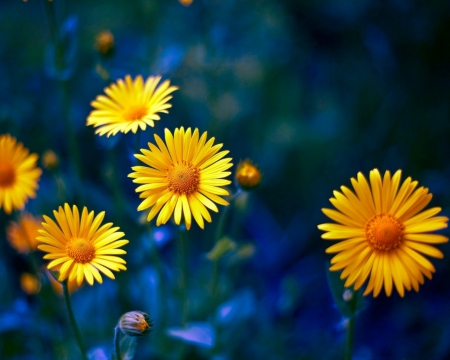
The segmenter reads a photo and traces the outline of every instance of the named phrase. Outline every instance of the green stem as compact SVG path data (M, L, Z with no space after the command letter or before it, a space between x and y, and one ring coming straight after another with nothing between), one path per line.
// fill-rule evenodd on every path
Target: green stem
M354 332L355 318L356 316L355 311L356 313L357 297L358 297L356 292L354 292L349 304L350 305L351 315L349 319L348 318L349 321L347 325L347 335L345 347L345 355L344 359L346 360L350 360L352 359L352 355L354 338Z
M75 134L75 130L72 125L70 115L70 97L68 80L61 80L60 83L62 95L62 111L69 154L72 156L78 178L82 178L80 153L79 152L77 140ZM58 42L58 26L53 1L45 1L44 1L49 28L51 41L55 47L56 53L57 55L55 60L56 62L55 67L60 71L64 66L64 48Z
M80 349L82 357L83 360L88 360L81 336L81 334L76 323L73 313L70 300L70 296L68 290L67 281L63 281L62 283L63 291L64 298L66 306L70 321L74 331L78 345Z
M118 325L115 327L114 340L116 356L116 360L122 360L122 357L120 347L120 333L121 331Z
M71 120L70 103L70 94L68 80L60 81L63 95L62 108L63 106L63 116L65 123L65 130L68 142L69 148L69 153L72 157L74 162L76 174L77 174L78 178L77 180L82 178L82 170L80 154L76 137L76 133L73 125ZM83 193L81 190L79 193Z
M213 266L211 282L210 287L211 299L212 297L211 305L212 309L211 310L215 309L218 297L218 283L220 270L219 267L219 259L213 261ZM229 200L230 204L225 208L223 210L219 219L218 227L217 229L215 241L213 247L217 244L218 241L222 238L228 214L230 210L232 204L237 197L241 194L240 188Z
M150 252L151 260L155 267L158 275L159 280L158 285L159 285L158 298L160 308L159 313L159 323L158 330L155 335L160 339L156 342L161 345L162 349L165 350L166 341L166 337L161 330L164 330L166 326L166 319L167 315L166 304L167 299L166 294L166 288L165 284L164 273L161 259L156 245L153 236L149 235L150 247Z
M188 312L187 286L187 279L186 256L186 250L185 235L186 231L179 229L179 239L178 243L179 251L179 259L180 277L179 279L180 293L182 304L182 325L185 325L187 320Z

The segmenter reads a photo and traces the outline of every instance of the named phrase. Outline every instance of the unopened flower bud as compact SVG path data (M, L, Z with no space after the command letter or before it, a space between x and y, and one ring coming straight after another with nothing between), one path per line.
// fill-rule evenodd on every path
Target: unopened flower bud
M128 336L142 336L147 335L151 330L152 325L153 327L153 322L146 313L139 311L132 311L126 313L122 315L119 321L119 327L124 334Z
M248 160L244 160L246 161L241 161L238 165L235 177L238 185L245 190L249 190L254 188L259 185L261 181L262 175L258 167L253 164Z
M104 31L103 31L97 35L96 40L96 48L100 54L106 57L108 57L112 55L114 51L114 37L112 33L108 30Z
M52 170L56 169L59 164L59 159L55 152L54 152L51 150L46 150L42 156L42 159L41 159L43 167L48 169Z
M20 284L22 289L26 294L31 295L38 294L41 288L41 283L38 277L32 274L28 273L22 273L20 277Z
M179 0L179 3L186 7L191 5L193 2L193 0Z

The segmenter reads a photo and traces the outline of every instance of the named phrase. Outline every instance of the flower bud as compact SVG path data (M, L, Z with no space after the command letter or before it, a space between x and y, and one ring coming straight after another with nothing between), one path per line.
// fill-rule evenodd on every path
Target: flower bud
M180 4L183 4L181 5L188 7L186 6L190 6L193 2L193 0L178 0Z
M132 311L126 313L122 315L119 321L119 327L124 334L128 336L142 336L147 335L151 330L152 325L153 327L153 322L146 313L139 311Z
M235 177L238 185L245 190L249 190L254 188L259 185L261 181L262 175L260 171L257 166L253 164L250 160L244 160L246 161L241 161L238 165Z
M22 273L20 277L20 284L22 289L26 294L31 295L38 294L41 288L41 283L38 277L32 274L28 273Z
M56 153L51 150L46 150L42 156L42 163L43 167L48 169L52 170L56 169L59 164L59 158L56 154Z
M106 57L108 57L112 55L114 51L114 37L112 33L108 30L104 31L103 31L97 35L96 40L96 48L98 52L102 55Z

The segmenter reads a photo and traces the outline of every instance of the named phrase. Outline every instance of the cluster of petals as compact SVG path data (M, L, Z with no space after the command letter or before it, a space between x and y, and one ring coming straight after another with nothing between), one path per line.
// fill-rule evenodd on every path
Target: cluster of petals
M101 273L112 279L116 278L111 270L117 271L126 270L126 261L116 255L122 255L127 253L120 248L130 241L123 239L124 233L118 231L119 227L113 227L112 222L101 225L106 212L101 212L94 218L94 211L89 212L85 206L80 214L76 205L71 208L66 202L64 208L60 206L58 210L53 212L56 222L44 214L43 229L39 230L40 234L36 239L44 244L37 246L41 250L48 253L43 258L52 260L48 265L48 269L54 269L59 270L59 281L70 280L68 282L76 280L78 285L82 284L84 279L92 286L95 280L102 284Z
M230 195L224 187L232 182L224 179L232 173L227 171L232 165L231 158L224 158L229 151L220 151L222 144L214 145L214 138L207 140L207 131L200 135L198 129L193 130L181 128L176 128L173 135L169 130L165 128L165 143L157 134L153 135L157 144L148 143L149 149L141 149L141 154L134 155L146 166L136 166L132 168L134 172L129 175L135 183L140 185L136 190L144 200L139 204L138 211L150 209L147 219L149 222L157 215L156 225L165 224L173 215L176 224L180 224L183 214L187 230L192 226L192 216L200 227L204 229L204 220L211 223L211 217L208 209L218 213L218 209L215 203L222 205L229 205L221 196Z
M171 93L179 88L175 86L170 86L170 82L168 79L158 86L162 76L150 76L144 81L141 75L137 76L134 80L128 74L124 80L120 79L104 89L106 95L99 95L91 104L93 108L87 119L87 126L91 125L97 128L95 133L101 135L116 135L118 132L127 133L131 131L135 134L140 128L143 132L148 126L153 127L155 122L161 119L158 113L168 113L168 109L172 106L168 101L172 98Z
M331 271L342 271L341 278L346 279L345 286L353 286L357 291L368 280L364 295L372 293L375 298L384 286L387 297L391 295L393 286L403 298L405 289L419 291L419 285L424 283L424 276L430 279L435 268L427 257L443 258L443 253L434 246L449 241L446 236L430 233L447 227L448 218L444 216L436 216L442 209L438 207L423 210L429 203L432 197L427 188L421 187L417 188L418 183L409 177L401 184L401 170L397 171L393 176L387 170L382 178L378 170L374 169L370 173L369 181L360 173L351 180L354 191L342 185L341 192L334 190L334 197L329 200L336 209L322 209L325 215L337 223L319 224L318 228L326 232L321 237L326 240L337 240L337 243L327 248L326 252L336 254L331 260Z
M36 166L38 158L38 154L30 154L29 150L24 147L22 143L17 142L15 138L8 134L0 135L0 208L4 209L5 213L10 214L14 210L23 210L29 198L35 198L39 179L43 171Z

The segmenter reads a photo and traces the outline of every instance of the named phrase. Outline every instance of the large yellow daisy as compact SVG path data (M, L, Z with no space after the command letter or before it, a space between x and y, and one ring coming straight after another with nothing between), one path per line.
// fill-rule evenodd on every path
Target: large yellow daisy
M118 232L119 227L112 227L112 222L100 226L106 212L101 212L94 219L94 211L89 212L85 206L80 217L78 209L75 205L71 209L67 203L63 207L59 207L58 211L53 212L57 223L48 217L44 215L43 230L39 230L41 235L36 239L45 244L37 246L39 249L48 253L44 258L53 260L48 264L47 269L60 269L59 281L63 281L68 278L69 282L75 279L80 286L84 278L92 286L95 280L102 284L102 277L100 272L113 279L115 278L110 269L115 271L126 270L126 261L116 255L127 254L124 250L118 248L128 243L128 240L120 239L124 236L124 232Z
M107 134L107 136L114 135L119 132L126 133L130 131L136 133L138 129L145 130L147 125L153 127L155 121L160 120L160 116L156 113L168 113L168 110L172 105L167 102L172 98L171 93L179 88L175 86L170 86L170 80L164 81L158 88L157 86L162 76L155 77L151 76L144 82L142 76L138 76L133 80L128 74L124 80L120 79L115 83L104 89L107 96L103 95L99 95L91 104L95 109L90 114L87 119L87 125L92 125L98 129L94 133L101 135Z
M321 209L327 216L338 223L321 224L317 227L325 232L321 238L328 240L338 240L338 243L327 248L326 253L338 253L331 260L331 271L343 270L340 279L347 279L344 286L354 285L355 290L359 289L370 276L364 295L372 293L374 297L378 296L383 286L387 296L391 296L393 285L403 298L405 289L419 291L419 284L423 284L425 275L430 280L435 269L433 265L424 255L443 259L443 253L432 245L448 242L448 238L442 235L429 233L447 227L448 217L436 216L442 209L437 207L422 211L428 204L432 197L427 188L421 187L416 189L418 182L408 177L400 187L401 169L392 176L387 170L382 179L378 169L370 171L370 185L361 172L351 180L355 193L344 186L340 187L342 192L334 191L334 197L329 200L338 211L330 209Z
M0 135L0 206L7 214L11 213L13 209L23 209L28 199L36 196L37 183L43 170L36 167L38 156L37 154L30 154L28 149L24 148L23 143L17 143L15 138L8 134L4 135Z
M154 135L157 145L148 142L149 150L141 149L142 154L134 155L147 166L136 166L131 168L136 172L129 174L135 183L141 184L136 190L144 200L139 206L138 211L151 208L147 218L148 222L158 214L156 225L164 224L169 220L173 212L176 224L180 224L182 213L188 230L192 222L191 213L200 228L204 229L204 219L211 223L211 217L207 209L218 212L218 207L214 204L229 205L221 196L229 195L228 191L222 188L232 182L224 179L232 173L227 171L232 165L231 158L224 158L230 151L220 151L222 144L213 145L214 138L207 140L207 131L200 136L197 128L192 132L190 127L186 130L182 127L175 129L174 136L169 130L165 128L165 143L158 135Z

